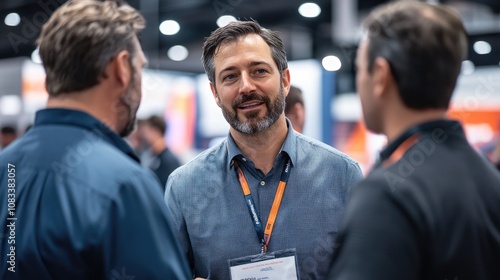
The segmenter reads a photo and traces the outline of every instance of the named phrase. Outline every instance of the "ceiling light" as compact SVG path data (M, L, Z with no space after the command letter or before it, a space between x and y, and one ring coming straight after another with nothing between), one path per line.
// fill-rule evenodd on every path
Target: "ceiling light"
M31 56L31 60L35 63L40 64L42 63L42 61L39 54L39 48L37 48L32 52Z
M317 17L321 12L321 8L315 3L305 3L301 5L298 10L300 14L304 17L311 18Z
M9 13L5 18L5 20L4 21L7 26L16 26L20 24L21 19L19 15L20 14L14 13Z
M230 15L225 15L220 17L219 17L216 22L219 27L223 27L230 23L231 22L237 21L238 20L234 17Z
M482 41L476 41L473 46L474 51L479 54L487 54L491 52L491 46L488 42Z
M5 95L0 97L0 109L1 115L17 115L21 113L21 109L22 103L20 97L16 95Z
M341 67L341 62L339 58L335 56L331 55L323 58L322 63L323 66L325 70L330 71L336 71L340 69Z
M165 35L173 35L179 32L180 28L180 26L176 21L172 20L166 20L162 22L159 27L160 32Z
M462 62L461 73L465 75L467 75L472 74L475 70L475 66L473 62L469 60L466 60Z
M186 59L188 57L189 53L186 47L185 47L181 45L177 45L175 46L174 46L169 49L167 54L170 59L174 61L182 61Z

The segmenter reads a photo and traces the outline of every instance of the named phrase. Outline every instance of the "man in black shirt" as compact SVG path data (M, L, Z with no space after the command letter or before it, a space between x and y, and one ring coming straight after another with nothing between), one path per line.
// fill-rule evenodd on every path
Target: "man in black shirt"
M148 166L156 175L159 179L161 183L163 192L169 175L178 167L181 165L178 158L167 146L165 139L165 135L167 127L166 122L160 116L152 116L143 121L143 128L142 130L144 139L150 147L151 151L153 157L149 163Z
M441 279L500 279L500 175L486 159L478 154L468 143L460 123L446 119L446 113L467 48L467 35L459 16L444 6L412 1L401 1L378 8L369 15L365 22L367 32L359 46L357 58L357 86L360 96L366 125L372 132L386 134L389 143L380 154L380 159L365 180L354 188L339 234L337 247L328 279Z

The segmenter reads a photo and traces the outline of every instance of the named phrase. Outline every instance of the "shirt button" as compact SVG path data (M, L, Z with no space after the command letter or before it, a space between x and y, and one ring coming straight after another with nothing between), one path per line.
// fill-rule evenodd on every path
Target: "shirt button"
M265 184L265 181L261 181L260 184L262 186L266 185Z

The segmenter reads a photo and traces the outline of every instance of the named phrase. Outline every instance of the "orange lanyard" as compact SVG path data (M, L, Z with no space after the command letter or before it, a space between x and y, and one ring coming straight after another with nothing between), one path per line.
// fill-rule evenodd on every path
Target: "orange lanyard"
M407 151L421 138L421 133L417 133L412 135L402 142L390 155L390 156L382 161L382 166L385 168L400 160Z
M283 196L289 176L291 169L291 161L289 158L284 167L271 209L265 228L263 228L260 219L257 214L255 204L250 191L249 185L243 172L236 161L233 161L242 190L253 222L261 244L261 253L266 253L273 229Z

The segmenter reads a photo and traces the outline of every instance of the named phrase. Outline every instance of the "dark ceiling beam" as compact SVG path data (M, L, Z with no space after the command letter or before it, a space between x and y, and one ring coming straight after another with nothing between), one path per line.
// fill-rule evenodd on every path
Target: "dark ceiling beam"
M31 5L36 3L36 0L20 0L14 1L10 0L1 0L0 3L0 10L5 10L16 9Z
M146 27L143 31L141 35L141 41L142 47L147 57L158 57L159 53L160 45L159 39L162 35L159 31L159 26L160 22L159 17L159 0L149 0L147 1L140 1L138 7L140 11L146 19ZM149 61L149 67L153 68L157 68L156 61Z

